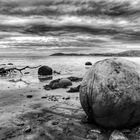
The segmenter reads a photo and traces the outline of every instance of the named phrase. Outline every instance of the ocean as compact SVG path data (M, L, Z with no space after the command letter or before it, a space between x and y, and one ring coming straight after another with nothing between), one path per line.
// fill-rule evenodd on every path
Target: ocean
M91 66L85 66L85 62L90 61L88 62L92 62L92 64L96 63L97 61L105 59L110 57L103 57L83 56L53 56L39 57L39 56L35 58L30 56L26 57L6 57L2 58L1 56L0 60L1 64L5 64L12 63L18 68L21 68L26 66L30 66L32 67L42 65L46 65L50 67L54 70L61 73L60 75L53 75L53 79L62 78L66 78L70 76L83 77L87 71L90 67ZM6 77L1 77L0 83L1 89L2 90L8 89L11 90L11 88L24 88L27 86L35 86L39 84L42 84L42 86L50 82L51 79L44 80L40 80L38 74L38 68L34 69L26 69L25 71L21 71L23 72L23 76L19 73ZM125 57L123 58L134 62L140 65L140 57ZM30 72L28 74L24 73L26 72Z

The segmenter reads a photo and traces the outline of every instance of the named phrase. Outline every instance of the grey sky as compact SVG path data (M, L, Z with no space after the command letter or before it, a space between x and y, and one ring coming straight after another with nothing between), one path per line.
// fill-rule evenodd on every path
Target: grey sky
M47 48L52 45L49 41L45 42L41 38L41 36L49 38L52 34L54 35L58 35L58 37L55 37L57 41L53 42L54 48L63 48L64 51L65 48L75 48L83 45L83 50L87 48L93 48L98 51L98 49L102 48L102 50L111 50L115 48L119 50L124 49L139 49L140 37L140 16L139 18L140 10L140 0L134 0L136 1L128 0L0 0L0 38L2 38L0 41L0 47L10 47L18 48L20 45L20 48L29 48L28 46L35 45L35 44L31 42L35 40L31 37L35 37L36 42L41 39L41 42L38 44L40 48L41 44ZM82 38L90 38L90 40L81 39L84 41L80 44L79 37L81 35L85 36ZM19 45L15 43L17 43L16 35L22 38L18 38ZM4 30L5 36L2 35ZM71 34L75 35L74 39ZM28 37L25 40L25 36ZM36 47L30 47L33 49ZM10 45L10 40L11 42L11 46Z

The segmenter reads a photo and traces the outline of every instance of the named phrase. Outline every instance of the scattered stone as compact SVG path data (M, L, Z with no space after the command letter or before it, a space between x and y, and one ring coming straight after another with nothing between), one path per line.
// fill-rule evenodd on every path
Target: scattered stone
M61 74L61 73L54 70L53 73L56 74Z
M131 133L127 136L129 140L140 140L140 136L134 133Z
M13 65L13 63L9 63L6 65Z
M127 129L125 129L121 131L123 132L121 133L127 134L131 133L131 130Z
M44 96L40 98L45 99L48 97Z
M18 119L14 119L13 122L16 126L24 126L24 122Z
M5 68L0 68L0 76L5 76L9 73L8 72Z
M127 136L126 138L124 134L119 131L115 130L116 131L113 131L109 139L110 140L128 140Z
M66 78L73 82L77 82L82 81L83 78L75 77L71 76L71 77Z
M69 95L68 97L64 97L61 99L65 100L69 100L70 99Z
M51 96L46 96L46 99L49 101L55 101L53 102L58 101L59 98L53 95L49 95Z
M24 132L26 133L30 133L31 131L31 127L29 125L25 127Z
M41 66L38 70L38 75L47 76L48 75L52 75L53 71L52 68L51 68L47 66Z
M66 92L70 93L79 92L80 86L79 84L77 87L72 87Z
M70 98L71 97L66 97L65 100L69 100Z
M129 127L137 124L140 123L140 109L139 111L140 105L140 66L130 61L118 58L113 58L109 59L106 59L98 62L94 64L94 66L88 71L83 80L80 87L80 101L82 106L88 117L92 120L97 124L107 128L118 128Z
M25 97L30 98L34 97L32 96L34 95L28 95Z
M136 134L140 136L140 128L139 126L136 130Z
M29 74L31 72L26 72L23 74Z
M60 79L59 83L59 87L64 88L65 88L72 85L72 82L68 79L67 79L63 78L65 79Z
M102 135L101 137L101 131L100 130L92 129L94 130L90 130L88 135L87 136L88 139L98 140L101 139Z
M58 125L60 123L58 121L54 121L53 123L52 121L52 125Z
M95 133L101 134L101 131L97 129L93 129L91 130L90 131L90 132Z
M85 65L92 65L92 63L90 62L86 62Z

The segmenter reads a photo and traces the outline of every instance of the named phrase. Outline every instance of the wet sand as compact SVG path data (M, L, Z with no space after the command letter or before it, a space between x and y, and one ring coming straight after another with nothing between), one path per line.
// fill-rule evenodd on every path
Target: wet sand
M39 87L28 87L22 89L10 90L0 91L0 115L1 113L0 122L0 139L23 140L46 140L44 139L50 140L54 139L55 140L62 139L60 140L72 139L81 140L85 139L91 129L94 128L89 125L81 123L81 119L85 114L82 109L79 100L79 93L67 93L66 90L68 89L60 89L48 91L45 91L42 87L38 86ZM32 98L27 98L27 95L32 95Z

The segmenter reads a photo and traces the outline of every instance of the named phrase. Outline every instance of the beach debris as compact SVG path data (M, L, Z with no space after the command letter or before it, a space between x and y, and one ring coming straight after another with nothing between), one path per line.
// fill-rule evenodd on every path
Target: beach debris
M32 96L34 95L28 95L25 97L30 98L34 97Z
M92 65L92 63L88 61L88 62L85 63L85 65Z
M48 75L52 75L53 73L53 71L51 67L47 66L41 66L38 70L38 75L47 76Z
M39 66L31 67L30 66L26 66L22 68L18 68L14 66L5 66L1 68L0 69L0 76L5 76L10 75L15 72L18 71L23 75L22 71L28 68L30 69L34 69L40 67L40 64Z
M110 140L128 140L128 138L121 132L117 130L113 131L109 139Z
M61 79L57 79L53 80L48 84L50 85L45 85L44 88L46 90L54 89L63 88L67 88L67 87L72 85L72 83L69 79L63 78Z
M79 92L80 86L79 84L78 86L74 87L72 87L66 92L71 93Z
M78 82L82 81L83 78L81 78L77 77L71 76L66 79L68 79L73 82Z
M140 66L130 61L124 59L118 58L112 58L103 60L100 61L95 63L92 67L86 74L80 86L80 101L83 108L89 118L94 121L99 125L108 128L124 128L132 126L137 124L140 123L140 109L139 111L140 105L139 101L140 99Z

